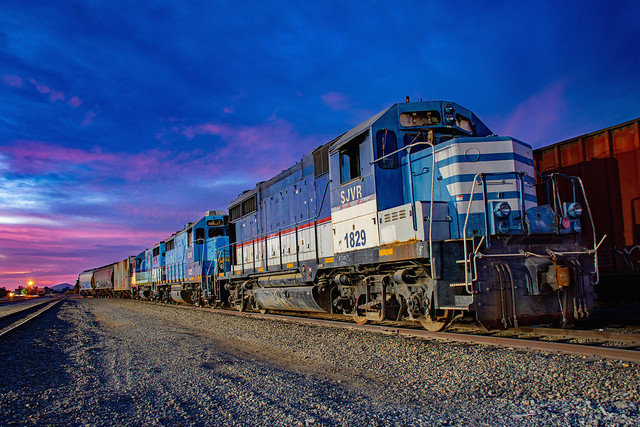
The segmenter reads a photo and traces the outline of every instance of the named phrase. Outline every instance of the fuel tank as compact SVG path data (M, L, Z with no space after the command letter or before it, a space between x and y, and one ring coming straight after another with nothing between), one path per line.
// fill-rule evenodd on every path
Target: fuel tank
M257 305L261 309L265 309L291 311L318 312L326 312L318 303L317 298L317 292L315 286L299 286L297 287L285 287L263 288L252 289L253 297Z
M171 296L172 300L178 303L193 304L191 297L192 292L189 290L184 290L180 284L176 286L172 286L171 292Z

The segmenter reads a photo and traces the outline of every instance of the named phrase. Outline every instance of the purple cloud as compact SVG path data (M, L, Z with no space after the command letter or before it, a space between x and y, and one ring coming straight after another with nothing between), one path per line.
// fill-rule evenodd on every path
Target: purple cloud
M169 131L182 135L189 140L193 139L199 136L211 135L219 138L220 143L208 155L212 161L206 165L225 165L224 168L229 171L237 171L237 165L242 164L245 174L253 176L257 179L266 179L299 161L302 155L325 142L322 138L315 135L300 135L294 128L292 124L282 119L272 118L266 122L252 126L241 126L237 127L226 124L206 122L194 125L178 127L172 127Z
M67 102L68 104L74 108L76 108L80 106L82 104L82 100L76 96L74 94Z
M38 83L35 79L31 78L28 80L35 86L37 91L43 94L48 94L52 91L51 90L48 86Z
M330 108L335 111L340 111L348 109L350 107L350 103L347 95L339 92L332 91L321 95L322 101Z
M56 171L65 170L74 165L91 163L92 162L112 164L117 163L119 157L115 155L106 155L97 151L88 151L76 148L69 148L40 141L16 140L11 146L0 147L0 149L8 158L13 170L19 171L22 173L37 173L41 174Z
M565 95L566 84L564 80L558 80L548 86L542 91L531 96L520 103L516 107L506 118L504 127L501 131L502 134L511 135L523 140L535 147L550 143L554 141L554 136L555 126L562 118L565 113L567 102L566 104Z
M38 82L35 79L31 78L28 80L35 86L36 90L42 94L47 95L52 103L61 100L63 101L66 98L64 93L51 88L49 86L42 84Z
M194 138L195 136L200 135L208 134L212 135L227 136L231 136L231 129L224 125L220 125L212 123L205 123L192 126L187 126L180 130L180 133L190 140ZM177 130L177 127L173 127L172 129Z
M82 123L81 124L82 127L84 127L88 126L92 124L95 117L96 117L96 113L94 111L90 111L85 114L85 117Z
M12 87L18 87L18 88L22 87L23 81L23 80L20 76L16 75L3 75L2 79L5 84Z
M4 267L0 269L0 283L11 289L32 280L39 286L54 285L63 282L74 284L79 272L85 268L108 264L119 260L130 254L136 254L139 249L158 239L158 231L143 231L124 226L73 221L60 220L60 225L56 227L27 224L23 225L3 225L0 217L0 258ZM119 244L113 247L103 246L102 242L115 241Z

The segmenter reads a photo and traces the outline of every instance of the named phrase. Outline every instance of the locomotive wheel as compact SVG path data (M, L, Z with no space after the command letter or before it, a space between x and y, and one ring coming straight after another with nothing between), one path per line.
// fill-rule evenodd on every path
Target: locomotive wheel
M369 321L369 320L366 316L362 316L354 315L353 318L356 324L357 323L359 325L364 325L368 323Z
M453 313L449 310L444 310L443 316L438 317L436 321L433 317L428 319L424 318L419 320L422 326L427 330L432 332L436 332L444 330L449 324L451 322Z
M423 328L427 330L432 332L436 332L444 330L447 325L448 321L438 321L428 320L424 319L426 320L420 320L420 322Z

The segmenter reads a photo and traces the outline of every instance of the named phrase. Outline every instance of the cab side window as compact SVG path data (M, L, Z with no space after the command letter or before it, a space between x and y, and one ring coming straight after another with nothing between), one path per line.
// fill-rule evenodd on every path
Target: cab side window
M360 176L360 165L359 146L354 144L348 147L340 152L341 172L341 183L347 182Z
M397 139L395 133L386 129L377 131L376 135L377 159L378 159L395 152L397 149ZM384 169L394 169L398 167L398 152L377 162L380 167Z
M367 133L355 138L343 147L340 150L340 171L341 183L346 183L361 176L360 151L360 144L367 138Z

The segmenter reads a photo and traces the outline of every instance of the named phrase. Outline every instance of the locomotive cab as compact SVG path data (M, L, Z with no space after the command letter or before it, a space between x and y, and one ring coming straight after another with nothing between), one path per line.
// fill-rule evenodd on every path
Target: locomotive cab
M228 217L223 211L207 211L204 217L193 223L187 224L181 232L176 233L170 241L167 267L170 279L167 289L170 293L171 299L176 302L202 305L211 302L212 297L220 295L220 290L214 291L214 278L228 260L228 249L223 249L229 245L228 228Z

